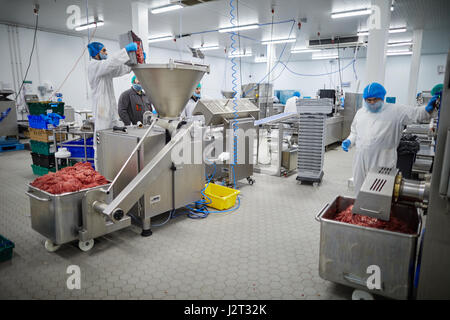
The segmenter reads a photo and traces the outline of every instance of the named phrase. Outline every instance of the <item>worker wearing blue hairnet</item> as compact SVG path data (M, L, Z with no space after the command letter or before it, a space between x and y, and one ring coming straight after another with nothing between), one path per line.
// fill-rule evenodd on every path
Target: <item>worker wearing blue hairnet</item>
M375 82L370 84L363 91L364 107L358 110L353 120L351 127L351 132L347 139L342 143L342 148L347 152L349 147L355 146L356 150L353 161L353 175L355 192L358 193L369 170L375 167L395 167L397 162L397 149L404 126L414 122L428 120L433 109L426 107L416 107L394 104L384 103L386 92L385 88L380 84Z
M195 107L199 99L201 99L201 84L199 83L196 87L191 97L190 98L181 114L181 118L185 120L197 120L203 122L204 122L204 116L202 115L193 116L192 114Z
M129 44L124 48L108 56L106 48L101 42L91 42L88 46L89 53L92 58L88 66L88 79L90 87L92 91L92 108L95 121L95 133L99 130L110 128L116 125L121 126L124 124L119 118L117 105L114 93L113 82L113 78L121 76L131 72L131 68L125 64L129 59L128 52L137 51L137 45L133 42ZM95 164L97 168L97 155L95 152ZM96 151L96 143L94 143L94 148Z
M292 94L294 95L286 101L284 112L286 113L289 112L297 112L297 105L296 107L297 100L300 96L300 92L296 91Z

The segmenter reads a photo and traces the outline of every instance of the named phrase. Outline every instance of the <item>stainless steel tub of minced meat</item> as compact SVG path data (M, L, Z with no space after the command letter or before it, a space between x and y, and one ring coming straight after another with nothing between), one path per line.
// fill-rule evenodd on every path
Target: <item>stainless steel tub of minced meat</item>
M315 218L321 223L320 240L319 273L321 278L383 296L395 299L407 299L411 297L416 259L416 245L422 228L421 217L417 208L397 204L393 206L391 215L400 219L409 225L416 232L412 234L407 234L354 225L337 221L333 217L353 204L355 200L347 197L337 196L331 204L327 204ZM369 290L366 282L374 271L368 270L368 266L378 266L380 271L381 288Z
M74 240L78 240L78 233L82 226L82 199L86 192L97 189L108 188L110 184L107 184L74 192L59 194L52 194L32 186L28 183L28 192L26 192L30 199L31 225L33 229L57 245L59 245L70 242Z

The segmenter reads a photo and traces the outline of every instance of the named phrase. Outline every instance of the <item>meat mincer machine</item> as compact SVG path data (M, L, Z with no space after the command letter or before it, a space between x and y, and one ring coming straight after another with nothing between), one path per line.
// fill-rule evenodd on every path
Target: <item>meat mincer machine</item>
M47 251L55 251L62 244L78 240L80 249L87 252L94 246L94 238L131 226L131 218L142 228L142 237L151 235L151 218L162 213L180 208L201 199L201 192L205 183L205 166L203 161L195 163L176 163L172 156L174 150L182 147L193 148L197 144L202 144L202 136L195 136L194 122L181 121L179 117L190 96L205 73L209 71L209 66L170 60L168 64L142 64L132 66L133 70L157 111L158 115L146 116L143 127L130 127L99 130L96 135L97 147L97 170L109 180L110 184L73 193L53 195L29 185L28 194L30 201L32 228L47 238L46 245Z

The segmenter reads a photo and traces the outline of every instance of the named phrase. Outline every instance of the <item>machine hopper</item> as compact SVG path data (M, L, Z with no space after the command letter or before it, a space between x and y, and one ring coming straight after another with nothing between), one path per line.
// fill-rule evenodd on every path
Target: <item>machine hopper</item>
M210 66L170 60L168 64L139 64L132 67L132 69L146 93L150 98L160 118L174 119L178 118L193 92L196 86L200 81L205 73L209 73L209 67Z

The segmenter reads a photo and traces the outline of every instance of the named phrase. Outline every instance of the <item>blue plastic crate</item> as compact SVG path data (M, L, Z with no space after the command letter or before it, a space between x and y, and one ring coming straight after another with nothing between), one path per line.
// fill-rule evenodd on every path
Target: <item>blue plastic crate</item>
M15 244L11 241L4 237L0 235L0 262L6 261L11 259L12 257L13 249L15 246Z
M84 139L77 139L79 140L74 140L66 142L63 143L61 147L65 147L70 153L71 151L71 157L76 158L83 158L85 157L84 144ZM94 158L93 138L91 137L86 140L86 146L87 144L86 153L87 158Z

